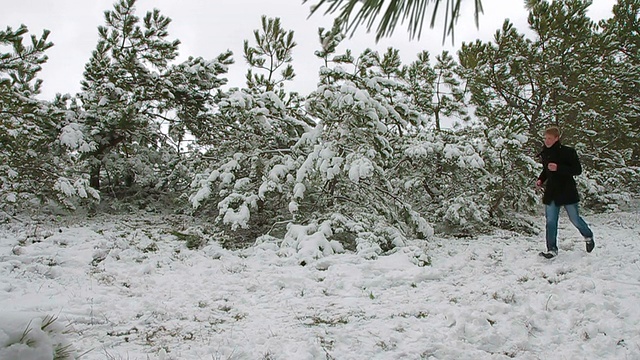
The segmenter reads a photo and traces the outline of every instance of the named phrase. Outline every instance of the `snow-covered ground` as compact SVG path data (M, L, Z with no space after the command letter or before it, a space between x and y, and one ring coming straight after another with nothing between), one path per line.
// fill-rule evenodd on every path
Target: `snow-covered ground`
M537 253L544 248L543 232L531 238L504 232L475 239L433 239L426 247L432 264L422 267L415 265L412 251L402 251L370 261L352 254L332 255L302 267L295 258L269 244L243 251L228 251L213 243L200 250L190 250L170 232L182 230L178 220L163 216L127 217L106 216L77 222L67 218L37 226L11 219L0 226L0 359L52 359L52 349L59 349L59 357L74 350L83 359L499 359L640 359L640 211L632 211L584 216L596 234L597 249L587 255L581 238L563 213L560 222L560 256L552 261L540 258ZM542 229L543 217L535 218Z

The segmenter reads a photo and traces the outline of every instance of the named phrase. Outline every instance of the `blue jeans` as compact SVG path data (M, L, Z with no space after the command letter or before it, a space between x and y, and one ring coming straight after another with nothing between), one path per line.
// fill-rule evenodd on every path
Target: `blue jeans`
M553 200L550 204L545 206L546 228L546 243L548 251L558 251L557 242L557 233L559 213L562 206L557 206ZM572 224L576 227L582 236L586 238L592 238L593 234L587 223L579 216L578 203L563 205L566 211Z

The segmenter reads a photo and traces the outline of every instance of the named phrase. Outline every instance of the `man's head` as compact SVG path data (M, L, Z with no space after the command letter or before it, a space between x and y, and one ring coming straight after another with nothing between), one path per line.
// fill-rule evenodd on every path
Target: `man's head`
M545 130L545 134L544 143L547 148L551 147L559 140L560 136L560 132L559 128L555 126L551 126Z

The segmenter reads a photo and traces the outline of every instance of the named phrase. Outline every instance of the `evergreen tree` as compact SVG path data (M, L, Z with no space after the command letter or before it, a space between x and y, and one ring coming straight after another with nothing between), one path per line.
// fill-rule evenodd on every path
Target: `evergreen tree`
M287 200L276 192L264 193L261 187L276 175L270 175L271 168L276 164L288 161L293 146L302 132L309 128L306 123L293 116L294 114L274 92L261 93L255 91L232 89L228 93L220 94L217 111L213 116L212 125L206 136L197 137L198 144L206 151L204 159L208 165L201 173L196 175L192 183L191 203L196 208L207 209L204 203L211 204L218 213L217 221L227 233L230 238L253 241L256 237L265 233L275 223L287 217Z
M409 87L408 91L413 103L420 114L422 118L420 124L429 127L429 119L434 115L433 100L435 91L436 74L430 62L430 55L426 50L417 54L417 60L402 69L403 79Z
M634 135L631 112L621 116L619 111L633 108L629 89L630 81L620 81L628 71L614 72L628 66L611 47L613 37L604 35L599 28L586 14L591 1L569 0L552 1L532 0L527 3L530 10L529 24L536 37L530 40L520 33L507 20L497 33L493 43L464 44L459 54L464 73L472 93L472 100L477 106L476 115L481 118L488 131L495 129L530 139L525 147L530 159L538 152L540 131L552 123L563 128L563 140L576 147L586 168L599 173L586 172L587 178L595 179L599 183L624 181L618 172L608 170L625 168L630 154L627 136L616 136L621 133ZM514 161L518 155L515 151L505 164L516 169L521 178L503 189L526 189L529 182L525 180L535 176L535 171L529 172L529 161ZM517 195L508 204L523 204L519 197L530 198L530 193L510 192ZM607 201L601 196L596 195L602 192L591 186L586 192L588 198L595 194L598 202Z
M614 143L624 153L623 157L627 165L636 167L640 166L640 99L637 95L640 91L640 85L637 80L640 76L640 34L638 30L640 26L640 0L620 0L613 8L614 16L610 19L602 22L603 31L599 39L599 45L608 49L607 62L603 69L607 71L607 82L604 87L610 91L601 98L601 106L607 106L607 117L613 117L627 125L620 131L616 131L615 138L607 137L605 141ZM625 148L631 151L624 152Z
M142 20L135 14L135 0L121 0L114 5L114 9L105 12L106 25L98 27L99 41L85 69L82 91L78 96L83 106L77 121L82 126L85 142L91 144L91 148L83 152L93 188L100 189L104 187L103 178L107 179L109 194L137 191L171 192L185 188L189 176L188 159L181 154L188 133L203 131L209 118L207 114L213 106L212 91L227 82L217 77L227 72L227 65L233 62L230 52L225 52L213 60L189 57L183 64L172 65L178 54L179 40L168 40L168 27L171 21L156 9L147 13Z
M536 170L535 155L538 149L537 134L543 124L549 123L551 115L549 97L550 89L546 86L549 77L540 69L544 66L534 44L517 31L508 19L496 33L494 43L484 43L477 41L471 44L463 44L459 54L461 69L471 93L471 102L476 106L475 115L480 119L475 128L476 133L483 144L486 174L478 184L478 191L485 194L484 202L487 206L487 213L494 222L500 223L509 219L512 209L531 210L536 201L531 180Z
M9 27L4 31L0 31L0 48L9 50L0 54L0 139L3 145L0 151L0 196L3 204L16 203L23 203L36 197L42 201L53 200L70 207L74 207L72 198L77 197L98 196L88 188L86 179L73 177L68 171L71 161L64 146L66 141L70 141L70 136L60 131L68 119L69 112L66 108L69 97L58 95L52 103L35 98L40 92L42 81L36 77L47 58L44 52L54 45L47 40L49 33L46 29L40 38L31 35L31 44L24 45L24 37L29 31L24 25L15 30Z
M293 41L294 31L286 31L282 28L280 18L267 18L264 14L261 18L262 31L254 30L254 34L255 46L250 46L248 40L244 40L244 57L250 67L246 74L248 89L258 88L263 92L277 91L278 94L283 100L285 93L283 89L284 82L292 80L295 76L294 70L291 64L293 59L292 54L293 49L297 44ZM254 73L254 69L260 71L265 73ZM281 69L279 74L276 72Z
M397 193L388 180L386 170L392 162L393 150L391 143L411 126L412 109L407 96L402 96L404 85L399 77L401 65L397 51L390 48L383 57L368 49L355 60L348 51L343 55L333 55L341 36L335 27L330 32L320 30L321 50L315 53L329 65L321 69L319 88L310 95L305 107L309 120L298 119L282 105L274 106L279 99L275 94L233 90L220 104L220 124L229 129L229 142L241 134L242 140L224 147L229 149L227 157L194 180L195 193L190 197L193 204L199 207L204 199L213 200L219 211L218 220L236 233L252 239L264 234L284 237L282 244L304 252L308 250L317 255L329 251L331 240L340 238L342 243L370 256L406 243L408 239L431 236L431 228ZM302 132L291 132L291 120L297 120ZM290 134L279 141L278 134ZM320 238L327 242L315 243Z
M493 188L497 188L496 183L497 179L488 170L488 165L497 154L487 150L487 145L480 130L476 127L469 126L457 131L446 129L439 131L432 129L425 129L411 137L404 143L398 165L394 167L394 177L398 182L397 187L403 188L407 200L419 213L424 214L427 220L435 226L439 233L461 236L469 236L486 231L492 226L503 226L499 221L502 214L495 214L492 206Z
M589 182L584 181L586 198L591 206L601 207L632 197L628 192L637 193L640 189L640 122L639 110L640 100L637 95L640 90L637 79L640 75L640 65L638 47L640 40L637 29L639 22L640 1L634 0L621 0L613 8L614 17L600 22L602 31L594 36L593 44L588 50L599 63L583 79L588 86L583 86L581 95L587 111L583 119L588 125L578 122L571 132L575 134L574 138L589 155L586 160L589 169L596 170L589 173Z
M437 56L435 66L431 66L429 53L425 51L418 54L417 60L403 69L403 77L410 86L410 92L415 104L426 119L433 117L433 123L437 131L441 131L443 118L457 117L467 121L467 116L464 90L462 88L457 72L458 65L451 55L446 50Z
M327 221L331 228L338 229L340 234L350 234L358 251L372 256L395 247L407 245L409 239L430 237L432 233L431 227L419 213L406 201L401 187L396 187L394 183L394 143L401 143L408 132L416 129L418 116L407 95L407 86L400 77L402 67L397 50L390 49L381 57L374 51L366 50L354 60L348 51L342 56L334 56L335 68L322 68L320 86L309 97L307 108L318 122L316 128L304 135L294 149L294 153L301 154L304 161L295 167L295 182L291 196L296 222L305 223Z
M215 101L217 108L211 115L210 127L207 132L198 133L196 139L206 152L209 167L196 176L192 184L191 202L195 208L208 209L201 207L204 203L214 204L218 214L217 220L230 238L255 240L257 236L264 234L275 224L290 216L287 207L288 200L273 184L273 167L290 161L291 148L313 122L303 111L298 94L285 92L284 82L294 77L291 52L295 44L292 31L285 31L280 24L280 19L268 19L262 16L262 31L254 30L256 45L251 47L249 41L245 41L245 57L250 67L247 73L247 89L234 88L226 92L218 92Z
M461 87L461 83L456 73L458 65L453 58L447 51L444 51L436 57L436 62L434 69L436 75L435 86L435 91L433 105L434 109L433 113L437 131L441 130L443 116L447 119L454 117L465 120L467 119L466 103L464 98L465 94Z
M463 68L461 72L466 77L467 85L471 93L471 101L476 107L475 115L487 124L489 128L501 126L533 135L542 124L552 122L548 101L550 90L545 88L546 77L540 67L544 65L530 40L526 38L507 20L496 34L494 43L483 43L479 41L469 44L463 44L459 53L460 63Z
M323 64L324 68L328 67L331 61L330 56L334 56L338 46L345 37L341 29L341 23L336 19L331 29L327 30L322 27L318 29L318 33L320 44L320 49L315 51L314 54L318 57L323 60Z
M393 177L397 183L396 187L404 188L407 201L437 227L438 231L450 234L467 235L483 231L491 225L501 225L494 220L500 218L491 203L491 187L497 187L486 168L490 164L493 153L487 150L487 144L478 123L467 122L465 94L458 74L461 70L455 60L446 51L436 57L436 63L432 68L428 52L421 52L413 63L403 69L404 79L409 84L411 97L423 120L417 132L411 133L409 137L399 144L397 152L397 164L394 168ZM443 119L454 117L463 118L466 122L466 126L453 129L441 127Z

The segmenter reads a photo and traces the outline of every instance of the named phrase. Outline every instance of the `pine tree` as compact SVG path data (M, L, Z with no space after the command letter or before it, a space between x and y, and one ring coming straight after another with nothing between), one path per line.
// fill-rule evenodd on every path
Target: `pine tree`
M241 89L233 88L225 92L221 91L215 96L216 110L211 115L209 131L196 134L197 142L207 150L206 159L210 166L194 178L190 200L194 208L206 209L211 207L201 206L206 202L213 205L218 212L217 221L230 237L236 239L254 239L268 231L273 225L290 216L287 207L288 200L277 187L272 187L274 178L273 167L290 162L291 148L314 121L304 114L299 96L285 91L284 83L295 76L291 63L294 45L293 32L283 29L279 18L269 19L262 16L262 30L254 30L255 46L251 46L248 40L244 42L245 57L250 67L247 73L247 88Z
M544 66L531 41L518 32L514 25L507 20L497 32L493 43L483 43L479 41L469 44L463 44L459 53L459 58L471 95L471 101L476 107L475 115L484 121L489 127L506 126L514 130L523 132L527 134L535 134L539 125L550 122L551 111L547 111L550 90L543 87L546 81L545 75L540 74L540 67Z
M141 20L135 13L135 0L120 0L112 10L105 12L106 25L98 27L99 41L85 69L82 91L78 96L83 105L77 121L82 126L86 143L92 144L91 149L83 153L93 188L102 189L106 177L110 195L134 191L170 193L186 187L189 171L188 158L182 155L184 142L188 134L205 131L214 99L212 91L225 84L226 80L217 77L227 72L227 66L233 62L230 52L225 52L213 60L191 57L181 64L172 65L178 55L179 40L169 40L168 27L171 20L155 9L149 12Z
M492 192L497 178L492 176L487 169L493 153L489 152L481 133L476 126L468 126L458 130L444 129L440 131L433 129L424 129L408 139L403 145L402 154L393 177L401 181L397 186L403 188L408 202L431 223L433 223L438 232L458 236L468 236L485 231L491 226L495 216L492 212Z
M436 63L433 68L430 62L429 55L426 51L418 54L417 59L403 70L404 78L410 87L410 93L414 105L420 113L422 120L419 129L399 144L397 160L398 164L394 168L393 177L397 182L396 187L405 188L406 201L422 214L442 232L461 235L480 231L490 220L490 208L485 191L486 177L484 144L474 124L470 124L460 129L442 128L441 123L444 117L466 117L466 108L463 89L458 74L458 65L447 51L436 57ZM480 181L472 181L468 179L483 179Z
M327 29L321 27L318 29L318 33L320 44L320 49L315 51L314 54L318 57L323 60L323 65L326 69L332 61L329 56L336 56L335 53L339 45L345 37L341 29L341 23L337 20L335 20L331 29L327 30Z
M418 54L417 60L403 69L403 77L411 88L410 92L415 104L426 119L433 117L433 123L437 131L442 130L442 120L454 117L467 121L465 95L457 72L458 65L451 55L446 50L437 56L435 66L431 66L429 53L425 51Z
M587 176L598 183L623 181L619 172L608 170L624 168L630 156L627 134L633 135L632 111L620 117L620 110L633 108L632 92L623 74L629 74L626 60L621 59L612 46L615 36L607 35L586 15L590 2L578 0L545 1L532 0L527 3L530 10L529 24L536 37L530 40L518 32L508 20L497 33L493 43L464 44L459 54L472 95L472 100L477 106L476 115L481 118L488 130L497 129L509 134L529 137L524 150L528 152L530 158L534 157L540 145L540 131L551 124L560 126L563 131L563 141L576 147L585 166ZM510 188L527 188L526 177L535 177L533 173L527 175L530 161L517 161L511 156L506 165L515 167L522 178ZM598 195L601 191L586 190L587 198L595 195L600 203L609 201ZM508 203L517 204L526 203L515 198ZM530 198L530 194L525 191L522 196Z
M447 120L453 117L467 121L467 113L466 109L467 105L464 98L465 94L461 87L461 83L456 73L458 66L454 59L447 51L444 51L436 57L436 62L434 69L436 75L434 101L433 101L436 130L441 130L441 124L443 115Z
M394 148L391 143L411 128L415 112L400 77L401 67L397 50L389 49L382 57L369 49L355 59L348 50L342 55L334 55L342 35L335 28L330 31L319 30L321 49L315 54L324 59L327 66L321 68L319 88L309 96L304 109L308 117L300 119L281 104L277 106L279 97L267 92L263 94L255 90L231 91L220 100L219 125L227 137L216 142L217 148L226 149L226 156L212 155L219 161L194 180L194 192L189 199L197 208L207 199L217 205L219 212L218 220L229 228L228 234L251 239L264 235L284 237L283 246L292 246L296 249L313 249L314 255L325 253L332 239L340 238L354 249L373 256L397 246L405 245L408 239L431 236L431 227L401 197L387 178L387 169L392 162ZM294 119L302 132L290 131ZM320 245L311 240L319 238L327 240ZM280 139L279 134L289 134Z
M585 160L589 169L595 169L589 173L589 182L585 182L586 199L591 206L599 207L631 197L640 190L640 116L640 100L637 95L640 90L637 79L640 75L640 36L637 30L639 23L640 0L621 0L613 8L614 17L600 22L601 32L595 35L589 50L592 55L598 62L583 79L587 86L582 87L582 94L586 110L581 122L571 129L575 140L589 155Z
M54 45L48 40L49 31L45 30L40 38L32 35L30 44L24 45L24 36L29 32L24 24L14 31L10 26L4 31L0 31L0 49L5 48L10 51L0 53L0 139L3 145L0 154L0 194L3 204L17 203L22 204L34 198L44 201L54 200L68 207L74 207L72 199L77 196L86 197L88 193L97 196L87 188L86 178L74 179L68 172L71 160L68 156L64 144L67 139L61 129L66 123L69 112L66 108L68 96L58 95L52 103L35 98L40 92L42 81L36 77L47 57L44 53Z
M333 57L334 68L322 68L320 86L309 97L306 108L318 121L317 127L304 136L296 146L297 152L304 154L304 162L297 167L292 202L297 222L319 221L324 218L335 228L352 235L360 252L374 254L407 244L409 239L431 236L431 226L404 199L402 188L395 186L393 174L395 143L401 143L408 132L415 131L419 114L411 104L407 84L401 80L402 66L396 49L389 49L381 58L377 52L366 50L354 60L348 51L342 56Z
M603 141L621 150L625 164L638 168L640 164L640 99L637 95L640 91L640 85L637 80L640 76L640 34L637 30L640 26L640 0L620 0L613 8L614 17L601 23L603 31L599 39L599 45L607 50L607 61L603 68L607 74L607 83L602 85L608 90L601 99L600 106L607 107L607 117L612 117L625 124L620 131L616 131L615 138L607 137Z
M255 46L250 46L248 40L244 40L244 58L251 67L246 73L247 84L249 89L259 88L261 91L266 92L274 91L283 99L285 94L283 87L285 81L293 80L295 73L291 63L293 59L292 54L293 48L297 45L293 39L294 35L294 31L286 31L282 28L280 18L267 18L264 14L261 18L262 30L254 30ZM265 73L254 73L254 69L260 71Z
M433 99L436 91L435 86L437 76L430 62L430 55L427 51L423 51L417 54L417 59L409 65L403 68L403 80L410 86L408 91L417 110L422 115L421 125L428 127L431 121L429 121L434 114ZM439 128L439 124L435 123L436 128Z

